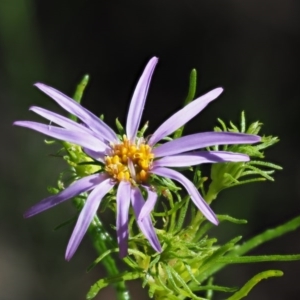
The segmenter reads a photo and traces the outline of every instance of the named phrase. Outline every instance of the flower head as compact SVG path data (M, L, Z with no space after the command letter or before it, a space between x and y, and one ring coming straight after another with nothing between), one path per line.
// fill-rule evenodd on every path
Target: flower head
M53 88L38 82L35 86L49 96L68 112L81 120L82 124L77 123L63 116L39 107L31 107L30 110L60 126L55 126L29 121L18 121L13 124L29 128L54 138L76 144L82 147L86 154L104 165L103 171L82 178L76 181L60 193L46 198L26 211L25 217L30 217L84 192L91 191L77 221L66 251L66 259L69 260L73 256L89 226L104 196L113 188L117 188L116 198L117 206L117 235L121 257L127 256L128 224L128 213L131 202L139 227L155 251L161 252L161 247L150 218L150 214L157 200L157 195L155 191L148 183L152 174L175 180L184 186L194 203L208 220L215 224L219 224L217 218L191 181L170 167L182 167L196 165L203 163L211 163L231 161L248 161L249 157L243 154L221 151L199 151L199 149L213 145L234 144L248 144L258 142L260 137L253 135L235 133L213 132L198 133L182 137L162 144L157 144L165 137L173 133L201 111L210 102L217 98L222 92L223 88L217 88L198 98L166 120L152 135L149 140L137 136L148 90L153 72L158 60L155 56L148 63L135 89L129 109L126 125L126 135L120 137L104 122L72 99ZM141 191L140 187L147 192L146 203Z

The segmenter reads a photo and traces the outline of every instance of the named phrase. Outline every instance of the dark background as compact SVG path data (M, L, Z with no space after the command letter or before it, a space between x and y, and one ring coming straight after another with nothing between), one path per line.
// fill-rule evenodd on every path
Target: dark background
M190 69L198 69L198 96L219 85L225 88L225 93L188 124L187 133L211 130L216 123L216 117L237 122L241 111L245 110L249 121L261 120L264 124L263 133L280 136L281 142L266 153L269 160L282 165L284 170L277 173L275 183L256 183L222 192L212 208L218 213L249 219L249 225L240 227L227 225L217 230L220 242L241 234L250 237L269 227L276 226L299 214L299 106L300 2L296 0L233 0L213 1L191 0L186 1L170 0L133 1L129 0L54 0L50 1L24 0L0 0L0 69L1 179L0 236L0 300L52 299L83 299L90 285L103 274L100 266L86 275L85 268L97 257L88 240L84 240L71 262L64 261L64 253L72 228L52 232L54 227L74 214L74 210L69 202L28 220L21 218L24 210L47 195L46 186L55 184L58 173L66 167L61 160L49 157L57 148L44 145L44 137L36 133L10 126L14 120L35 118L27 109L34 104L59 111L52 101L32 87L33 82L39 81L49 84L71 96L83 74L90 73L91 80L82 104L96 114L105 114L106 122L113 126L116 116L124 122L133 89L148 59L154 55L160 58L151 86L143 118L151 121L149 133L180 106L186 95ZM219 285L240 286L257 273L267 269L282 269L285 274L283 278L270 279L259 284L249 295L248 299L297 299L299 294L300 262L232 266L226 269L215 279ZM273 253L284 254L300 252L300 230L256 249L255 254ZM133 299L148 299L139 282L130 283ZM107 288L95 299L115 299L111 289Z

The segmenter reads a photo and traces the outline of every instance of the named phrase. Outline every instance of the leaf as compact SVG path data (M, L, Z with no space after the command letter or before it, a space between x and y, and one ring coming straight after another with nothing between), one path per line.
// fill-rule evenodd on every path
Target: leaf
M248 222L247 220L243 219L237 219L232 217L228 215L217 215L218 219L221 221L228 221L235 224L247 224Z
M124 128L118 119L117 117L116 120L117 121L115 121L117 129L121 137L124 137L122 136L126 133L125 132Z
M198 291L211 290L223 292L234 292L239 288L235 287L226 287L214 285L207 285L205 286L200 286L196 288L193 289L193 291Z
M190 72L189 87L188 94L184 102L184 106L185 106L191 102L194 98L196 93L197 81L197 73L196 69L192 69L191 74ZM184 126L182 126L175 131L174 136L173 134L174 139L181 137L184 129Z
M199 282L201 283L205 280L212 274L211 270L215 270L216 262L216 261L226 253L231 250L232 250L236 243L240 242L238 241L243 237L239 236L231 240L224 245L220 246L213 254L204 259L203 265L200 268L200 272L199 276L196 277Z
M230 255L222 257L218 258L216 262L216 263L229 264L250 263L264 262L279 261L291 261L300 260L300 254L290 254L288 255L266 255L248 256L244 256L238 257Z
M71 219L69 219L66 221L56 226L53 230L56 231L70 224L75 223L76 219L77 221L77 216L72 217Z
M232 252L230 253L233 255L239 256L244 254L255 248L261 244L262 244L268 241L279 237L291 231L293 231L300 227L300 216L297 217L291 220L286 223L274 228L270 229L269 229L247 241Z
M258 284L261 280L266 279L270 277L279 277L283 275L283 272L279 270L269 270L260 273L251 278L242 288L233 295L226 300L239 300L247 296L248 294L256 284Z
M110 249L106 251L101 255L89 266L88 265L87 272L88 272L104 259L104 258L113 253L119 252L119 248L114 248L116 249Z
M82 79L78 85L73 96L73 98L76 102L80 103L85 89L88 83L89 79L89 75L87 73ZM70 119L74 121L77 121L77 117L73 115L69 115Z
M141 277L141 274L138 272L122 272L124 273L119 273L118 275L107 278L101 279L97 281L94 285L92 285L86 297L87 300L94 299L92 298L96 297L100 290L109 285L110 284L118 282L123 282L125 281L137 279Z

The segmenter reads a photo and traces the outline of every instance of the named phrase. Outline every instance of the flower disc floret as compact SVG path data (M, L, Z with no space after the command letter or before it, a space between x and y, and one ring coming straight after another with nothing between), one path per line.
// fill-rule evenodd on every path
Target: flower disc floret
M145 144L144 140L139 140L138 143L133 143L124 135L121 143L115 144L111 144L111 154L105 157L105 169L108 174L115 180L119 181L119 182L123 180L131 182L133 184L139 184L144 183L148 180L149 176L149 170L153 160L154 156L152 149L149 145Z

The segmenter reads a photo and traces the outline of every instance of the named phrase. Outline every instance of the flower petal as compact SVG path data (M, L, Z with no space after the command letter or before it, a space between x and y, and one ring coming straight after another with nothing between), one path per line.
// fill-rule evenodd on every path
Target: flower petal
M104 159L107 154L105 153L107 152L98 151L94 151L87 148L83 148L84 152L89 156L94 159L103 163L105 162L105 159Z
M153 134L149 140L148 144L152 146L154 145L163 138L169 135L182 126L199 113L212 101L216 99L224 90L221 88L217 88L196 99L190 103L173 115L162 124Z
M153 57L148 63L144 70L144 71L138 82L133 95L130 105L127 117L126 126L126 133L129 140L133 142L137 134L141 119L145 103L148 90L155 67L159 58Z
M100 139L88 134L84 133L81 131L73 131L55 126L47 125L41 123L29 121L17 121L12 124L19 126L25 127L39 132L57 139L70 142L90 149L94 151L100 151L104 152L108 147L105 143L100 140Z
M131 187L131 198L132 204L136 218L139 227L142 232L148 240L151 245L155 251L160 252L162 251L161 246L158 239L156 234L151 220L150 215L145 215L144 219L141 221L139 218L140 213L145 202L139 188L135 187Z
M143 221L143 219L145 216L150 214L154 207L156 203L157 199L157 193L151 190L151 188L147 186L143 185L143 187L147 190L148 196L147 200L143 206L139 215L138 220Z
M174 180L177 181L183 185L189 194L194 203L206 218L211 222L216 225L218 224L218 220L216 216L208 204L207 204L191 181L190 181L184 176L180 173L174 170L166 168L161 167L157 167L152 169L151 173L164 177L166 177Z
M184 167L202 164L205 163L211 163L234 162L245 162L250 160L248 155L233 152L219 151L195 151L197 152L188 153L180 155L168 156L163 157L153 162L152 167L158 167L160 166L165 167Z
M129 215L128 217L130 203L130 199L131 187L129 182L121 181L118 187L117 196L116 203L117 201L117 219L116 223L117 231L117 236L119 247L120 258L127 256L128 252L128 221Z
M50 196L44 199L30 208L24 213L24 217L27 218L37 214L55 206L75 196L92 189L97 185L103 180L103 176L99 174L94 174L80 179L71 184L71 185L58 194Z
M72 234L68 244L65 256L66 260L70 260L74 254L78 247L86 232L96 213L101 201L106 194L112 189L114 185L112 183L110 178L106 178L92 191L88 197L86 202L82 210L79 215L78 219Z
M28 109L50 121L66 129L72 130L73 131L77 131L84 132L93 135L95 134L89 129L85 126L81 125L80 124L60 115L45 109L38 107L33 106Z
M78 103L69 97L65 95L59 91L51 87L41 83L36 83L35 86L49 96L55 101L64 109L70 113L76 116L84 122L90 128L97 133L101 135L99 136L110 142L113 142L118 140L116 135L114 131L106 124L99 118L89 111L83 107Z
M237 144L250 144L258 142L261 140L261 137L254 135L237 133L221 132L205 132L203 133L198 133L182 137L166 143L153 149L153 153L155 154L155 157L159 157L178 154L189 151L207 147L216 145Z

